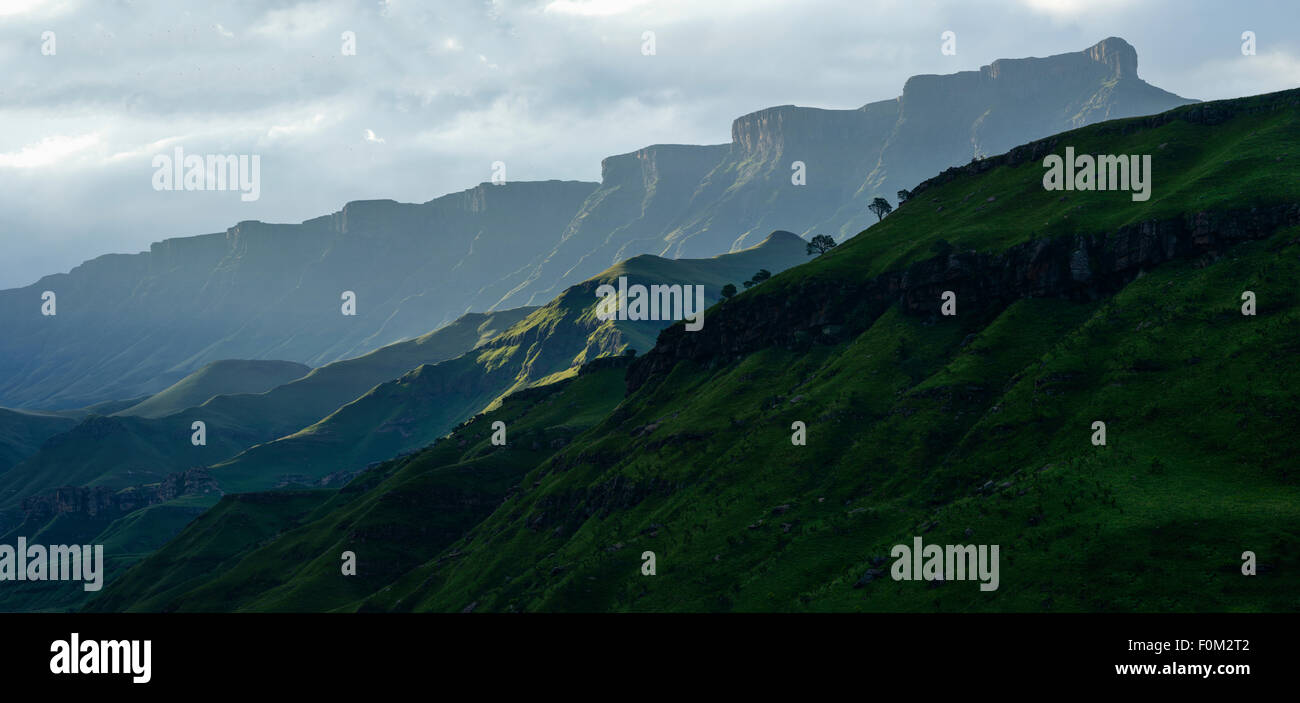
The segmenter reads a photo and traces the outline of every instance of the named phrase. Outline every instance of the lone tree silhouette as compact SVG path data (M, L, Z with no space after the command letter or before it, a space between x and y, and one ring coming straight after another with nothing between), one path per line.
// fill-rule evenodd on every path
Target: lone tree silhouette
M868 207L869 210L878 217L878 221L882 219L884 215L892 212L893 208L887 200L881 197L876 197Z
M911 195L910 191L904 189L897 191L897 196L898 202L900 206L909 199L910 199Z
M770 278L772 274L771 272L765 269L760 269L751 279L744 282L744 287L749 288L762 282Z
M729 299L737 294L737 289L735 285L730 282L722 287L720 294L725 299Z
M807 244L806 249L808 255L823 254L836 246L834 239L828 235L818 234L811 239Z

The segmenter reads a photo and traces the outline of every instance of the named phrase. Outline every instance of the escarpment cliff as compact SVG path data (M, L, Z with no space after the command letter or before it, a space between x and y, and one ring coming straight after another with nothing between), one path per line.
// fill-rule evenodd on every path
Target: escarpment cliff
M162 482L120 489L105 487L62 487L25 498L20 506L27 524L40 524L59 515L69 515L92 518L96 517L112 519L138 509L184 496L220 493L220 489L205 469L197 468L169 475Z
M784 295L741 297L711 311L703 332L687 332L681 324L663 330L655 347L633 361L626 378L630 392L667 374L679 361L691 361L703 364L724 363L769 346L797 348L811 344L844 342L862 332L890 305L899 305L906 314L937 316L943 291L954 291L966 314L991 315L1019 297L1096 298L1117 291L1144 271L1176 258L1203 257L1213 260L1234 244L1268 237L1280 228L1300 224L1300 202L1272 207L1220 212L1199 212L1176 218L1146 221L1113 232L1035 239L996 254L972 251L943 253L867 280L806 278Z
M494 303L494 307L546 303L567 288L597 274L617 262L642 253L659 253L663 231L685 212L701 179L717 165L727 152L729 146L653 145L631 153L607 157L602 162L602 183L584 202L563 231L558 242L539 265L511 279L513 287Z

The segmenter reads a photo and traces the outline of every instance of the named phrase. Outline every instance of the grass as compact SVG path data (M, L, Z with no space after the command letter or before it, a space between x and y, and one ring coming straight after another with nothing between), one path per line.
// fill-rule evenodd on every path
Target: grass
M1292 362L1300 348L1300 228L1288 227L1206 258L1171 260L1097 300L1027 299L953 318L917 316L892 306L839 342L801 347L772 343L738 356L681 361L629 394L613 383L556 408L527 395L501 402L512 426L551 428L560 416L583 427L553 452L506 454L461 489L482 490L508 475L522 477L493 509L448 526L442 472L492 456L466 456L444 442L410 460L374 470L314 510L311 519L248 550L223 578L169 594L171 605L199 609L301 609L429 611L1142 611L1291 611L1300 608L1300 488L1293 458L1300 450L1293 419L1300 411L1300 372ZM1300 202L1294 174L1299 109L1295 92L1179 109L1174 115L1223 109L1214 125L1122 119L1051 138L1085 153L1158 153L1152 201L1135 204L1123 193L1043 193L1036 162L959 171L836 250L711 309L702 336L740 315L759 331L810 281L824 282L825 305L852 309L851 285L929 257L941 239L961 249L996 251L1044 236L1099 235L1138 222ZM1000 588L987 594L968 581L937 584L862 578L918 534L928 543L1000 545ZM337 576L338 552L357 533L385 566L372 578ZM94 607L150 609L160 603L125 580ZM184 545L177 541L127 575L144 582ZM1239 312L1244 289L1258 294L1258 316ZM1259 575L1241 575L1242 553L1258 555ZM794 422L807 424L807 445L790 442ZM656 553L657 575L640 573L645 551ZM1106 445L1092 444L1093 422L1106 422ZM204 539L198 521L182 537Z
M498 409L473 419L425 451L372 468L341 491L230 495L93 603L91 609L181 609L330 610L355 602L403 571L433 556L494 509L520 479L524 471L554 453L558 443L570 441L612 408L623 382L622 369L611 369L551 384L532 393L512 396ZM357 556L358 576L341 579L341 554L352 550ZM507 424L507 446L491 445L492 425L499 420ZM221 534L242 525L232 537ZM260 505L269 505L267 514L258 513ZM150 592L143 598L137 591L142 587Z

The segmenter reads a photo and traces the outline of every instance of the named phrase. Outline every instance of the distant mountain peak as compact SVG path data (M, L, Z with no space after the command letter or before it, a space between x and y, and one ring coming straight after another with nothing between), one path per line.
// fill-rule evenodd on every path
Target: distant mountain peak
M1054 73L1053 69L1067 71L1069 67L1096 63L1108 67L1106 73L1115 78L1126 79L1137 79L1137 50L1121 37L1108 37L1087 48L1080 51L1055 54L1045 57L1005 58L997 59L981 69L982 73L993 79L1022 79L1026 71L1013 71L1012 67L1023 66L1035 72Z
M792 243L797 243L802 244L806 243L804 239L795 233L785 230L774 230L757 245L759 247L771 244Z
M1093 60L1108 65L1114 70L1116 76L1122 78L1137 78L1137 50L1124 39L1112 36L1102 40L1082 52Z

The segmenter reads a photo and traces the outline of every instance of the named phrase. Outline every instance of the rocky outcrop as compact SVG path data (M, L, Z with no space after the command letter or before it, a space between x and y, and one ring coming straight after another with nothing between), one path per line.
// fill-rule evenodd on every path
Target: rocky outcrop
M668 373L678 363L687 360L707 365L727 362L769 346L796 348L818 343L838 343L862 333L889 305L899 305L906 314L938 316L941 292L954 290L963 310L992 315L1014 300L1025 297L1063 297L1073 299L1092 299L1116 292L1142 272L1176 258L1217 257L1235 243L1266 238L1280 228L1300 224L1300 203L1222 212L1200 212L1180 217L1136 223L1108 234L1083 234L1031 240L1000 253L962 252L943 253L868 280L807 278L785 296L745 296L713 310L703 331L691 333L679 325L663 330L654 349L633 361L626 380L630 392Z
M120 489L104 487L63 487L27 497L20 503L26 524L39 524L63 514L87 517L105 517L111 519L138 509L188 495L201 495L222 492L206 469L197 468L169 475L159 483Z
M1135 49L1122 39L1111 37L1083 52L1088 60L1104 65L1109 69L1112 76L1119 78L1136 77L1138 56Z

